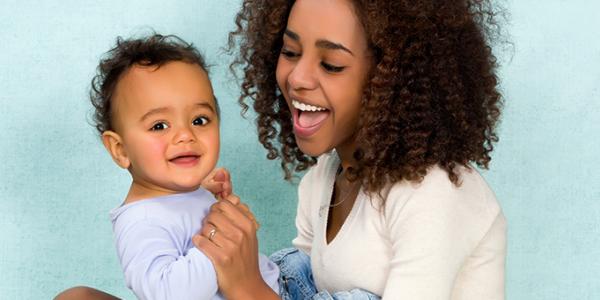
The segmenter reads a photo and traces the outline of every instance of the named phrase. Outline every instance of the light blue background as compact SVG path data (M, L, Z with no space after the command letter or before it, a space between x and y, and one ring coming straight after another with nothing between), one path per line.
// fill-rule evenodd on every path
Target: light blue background
M147 33L150 27L162 33L174 33L198 45L212 64L212 79L223 111L221 164L232 171L235 191L250 204L262 224L260 232L261 250L267 253L288 245L294 234L295 186L282 181L278 163L266 161L257 140L252 122L241 118L236 101L239 90L226 71L230 58L219 54L239 6L239 1L178 0L166 5L167 1L31 1L1 0L0 9L0 174L0 299L49 299L65 288L81 284L93 286L126 298L134 298L125 288L113 246L108 211L119 204L128 189L129 176L113 164L88 122L91 111L86 95L99 57L113 45L115 37ZM511 24L507 27L514 49L499 52L504 66L500 71L506 104L500 130L500 141L493 155L492 169L484 174L496 192L509 222L509 247L507 269L508 299L600 299L600 138L600 2L591 0L567 1L556 0L538 1L508 1Z

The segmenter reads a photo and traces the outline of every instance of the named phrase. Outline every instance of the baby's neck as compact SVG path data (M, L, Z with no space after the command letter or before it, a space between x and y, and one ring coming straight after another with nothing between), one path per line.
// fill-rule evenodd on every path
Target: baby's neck
M123 204L127 204L145 199L182 193L190 191L181 191L173 190L154 185L133 180L126 198Z

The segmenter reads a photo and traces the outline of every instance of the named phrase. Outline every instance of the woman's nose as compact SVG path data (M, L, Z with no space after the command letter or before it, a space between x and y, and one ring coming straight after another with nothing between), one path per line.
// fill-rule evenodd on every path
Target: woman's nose
M310 60L301 58L293 67L291 71L288 76L288 83L291 89L296 90L308 89L309 90L315 89L318 85L315 66L311 62Z

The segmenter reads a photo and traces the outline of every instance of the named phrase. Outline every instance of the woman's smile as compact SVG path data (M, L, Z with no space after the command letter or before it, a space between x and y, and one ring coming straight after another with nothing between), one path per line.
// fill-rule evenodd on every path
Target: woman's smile
M325 122L328 117L329 117L330 113L329 109L314 105L309 104L293 99L292 102L292 107L290 107L292 114L294 127L294 131L297 136L305 138L309 137L318 131Z

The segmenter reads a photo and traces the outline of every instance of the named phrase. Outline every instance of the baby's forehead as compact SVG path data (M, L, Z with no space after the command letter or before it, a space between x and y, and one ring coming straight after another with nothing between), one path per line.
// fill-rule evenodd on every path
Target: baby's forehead
M128 70L124 71L115 88L115 102L119 102L119 100L143 100L144 102L153 101L170 101L177 97L198 98L198 99L207 100L212 103L215 101L213 93L212 86L207 73L202 67L196 64L176 61L158 65L151 65L149 66L136 64L131 66Z
M206 103L214 112L218 111L216 101L207 72L200 65L182 62L171 62L158 66L132 65L129 69L123 72L116 85L112 99L112 114L114 121L119 122L118 119L132 117L152 108L178 105L184 103L191 107L194 103L201 102Z

